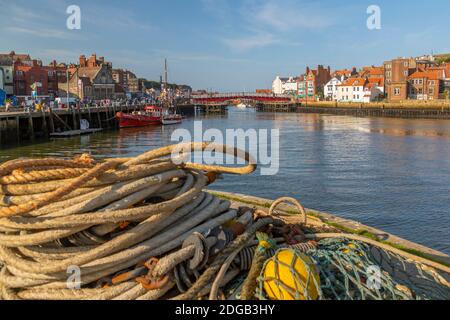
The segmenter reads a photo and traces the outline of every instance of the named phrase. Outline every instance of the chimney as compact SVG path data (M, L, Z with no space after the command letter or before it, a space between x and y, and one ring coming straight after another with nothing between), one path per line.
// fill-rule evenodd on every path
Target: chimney
M80 67L86 67L86 57L83 55L81 55L79 59L79 63Z
M105 60L105 58L103 57L99 57L99 59L98 59L100 63L100 64L104 64Z
M306 74L309 74L310 73L310 69L308 65L306 69Z
M95 53L93 54L92 54L88 61L88 67L96 67L97 65L97 57Z

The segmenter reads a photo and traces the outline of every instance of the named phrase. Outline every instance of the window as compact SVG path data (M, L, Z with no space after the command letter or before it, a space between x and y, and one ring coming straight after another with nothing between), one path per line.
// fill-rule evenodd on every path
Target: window
M408 70L405 70L404 73L405 76L408 76Z
M401 91L400 88L394 88L394 95L398 96L398 94L399 96Z
M418 82L418 84L421 84L419 85L423 84L423 79L419 79Z

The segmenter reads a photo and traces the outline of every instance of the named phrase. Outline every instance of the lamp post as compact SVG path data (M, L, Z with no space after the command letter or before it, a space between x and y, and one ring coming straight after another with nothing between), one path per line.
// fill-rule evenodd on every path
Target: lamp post
M69 106L69 93L70 89L69 82L69 69L68 66L66 72L67 88L67 93L66 98L67 98L66 102L68 108Z

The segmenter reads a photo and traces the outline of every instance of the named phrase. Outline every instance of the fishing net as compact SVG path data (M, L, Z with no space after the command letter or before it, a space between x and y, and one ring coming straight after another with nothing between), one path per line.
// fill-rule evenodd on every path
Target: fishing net
M408 260L379 248L375 248L361 242L342 239L326 239L321 241L317 249L308 251L306 255L294 249L281 249L271 259L267 261L259 278L258 298L263 299L298 300L409 300L445 300L450 299L450 289L444 285L445 281L442 276L432 269ZM283 251L284 259L279 257Z

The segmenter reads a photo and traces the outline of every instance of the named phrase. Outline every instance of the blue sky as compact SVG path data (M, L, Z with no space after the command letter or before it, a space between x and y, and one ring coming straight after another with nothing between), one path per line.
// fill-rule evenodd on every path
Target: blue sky
M270 87L275 75L298 75L303 73L306 65L324 64L336 68L380 64L385 60L399 56L412 56L437 52L450 52L450 23L448 19L450 4L449 0L428 0L424 6L420 1L396 0L348 0L344 1L328 0L319 1L305 0L131 0L127 1L83 0L0 0L2 16L0 20L0 52L27 52L47 63L54 58L59 61L77 61L80 54L89 55L94 52L112 62L114 66L131 69L142 77L157 80L162 72L163 58L168 57L170 70L169 75L172 82L189 84L194 87L222 91L239 91ZM66 25L66 8L73 3L81 8L81 30L67 30ZM381 9L382 29L371 31L366 27L367 6L377 4Z

